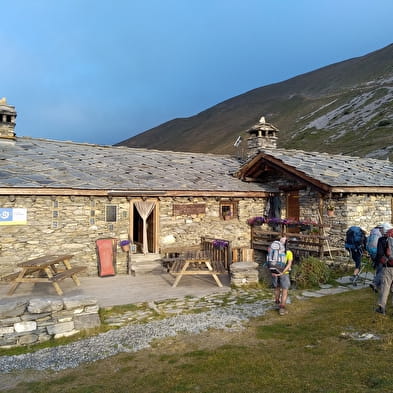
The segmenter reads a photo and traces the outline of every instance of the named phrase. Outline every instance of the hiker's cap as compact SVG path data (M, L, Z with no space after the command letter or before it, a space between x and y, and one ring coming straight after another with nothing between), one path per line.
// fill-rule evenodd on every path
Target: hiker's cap
M383 223L382 225L381 223L382 234L386 234L387 231L391 229L393 229L393 228L392 224L388 223Z

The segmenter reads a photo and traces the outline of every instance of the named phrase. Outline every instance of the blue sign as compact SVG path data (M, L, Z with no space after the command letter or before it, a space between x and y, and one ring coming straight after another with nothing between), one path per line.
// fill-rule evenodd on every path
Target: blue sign
M25 208L0 208L0 225L26 225L27 223L27 209Z
M0 222L9 222L13 220L13 209L11 208L0 208Z

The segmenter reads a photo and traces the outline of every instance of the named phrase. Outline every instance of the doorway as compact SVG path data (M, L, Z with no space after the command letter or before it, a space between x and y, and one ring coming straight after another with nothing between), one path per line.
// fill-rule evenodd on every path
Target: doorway
M134 200L130 202L130 239L136 246L136 253L158 253L158 205L157 201L151 200L148 201ZM148 208L148 213L144 212L138 204L152 204L150 212ZM146 236L146 245L144 245L144 225L143 214L148 214L145 220Z
M287 218L292 220L299 221L300 214L299 195L299 191L297 190L295 191L291 191L287 193L287 207L286 205L287 213ZM286 231L293 233L297 233L301 230L300 229L299 227L289 227Z

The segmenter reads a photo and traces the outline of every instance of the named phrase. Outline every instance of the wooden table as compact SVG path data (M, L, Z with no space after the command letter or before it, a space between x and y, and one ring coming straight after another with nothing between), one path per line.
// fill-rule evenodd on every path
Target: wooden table
M42 282L51 283L54 287L58 295L64 294L58 282L63 280L66 278L72 278L75 284L79 286L80 282L76 274L85 269L85 267L78 266L72 267L70 261L73 255L65 254L67 255L48 255L26 261L16 265L22 269L14 278L10 289L7 295L12 295L21 282L27 282L33 283ZM62 264L64 266L59 268L58 264Z
M172 286L172 287L176 287L181 279L185 275L211 275L214 279L219 287L223 286L220 280L217 275L218 274L223 272L222 269L217 269L216 264L212 263L211 260L202 253L197 253L193 255L180 256L174 259L170 271L171 273L177 276Z

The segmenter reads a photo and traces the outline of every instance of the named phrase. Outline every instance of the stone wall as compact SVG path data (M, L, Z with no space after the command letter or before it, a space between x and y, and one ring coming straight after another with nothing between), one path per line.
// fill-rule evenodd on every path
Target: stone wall
M392 199L391 195L375 194L371 195L363 194L332 195L330 199L324 199L322 206L322 212L321 217L319 211L320 195L311 189L299 190L300 220L309 220L317 222L323 222L323 229L322 234L326 236L330 249L334 251L333 255L346 254L344 246L345 240L345 235L348 228L353 225L359 226L365 230L367 234L377 225L384 222L392 222ZM262 265L266 260L266 252L255 249L254 256L254 261ZM334 206L334 216L329 216L327 210L328 205ZM287 218L285 208L282 208L282 218ZM285 200L282 198L282 206L285 206Z
M343 196L337 195L333 195L331 199L331 203L334 207L334 217L329 217L325 214L324 219L328 236L332 245L338 247L343 247L346 232L349 227L354 225L359 226L365 230L367 234L377 225L386 222L392 223L392 196L383 194L349 194ZM324 207L326 213L326 203Z
M56 197L44 196L16 196L12 198L0 195L0 206L4 208L27 208L27 225L0 225L0 275L7 274L18 270L17 263L47 254L69 253L74 255L73 264L87 267L86 275L97 275L97 258L95 242L101 238L110 238L123 239L128 237L130 217L130 202L124 197L114 197L110 200L106 197L60 196ZM237 216L227 221L220 217L220 199L211 197L189 199L184 197L168 198L164 197L159 199L159 231L158 236L160 248L174 244L188 246L199 243L202 236L231 240L234 247L250 247L250 228L246 222L248 218L262 213L265 205L264 199L244 198L232 200L237 206ZM205 203L205 210L203 214L174 215L174 204L188 204ZM118 246L117 259L117 274L125 274L127 269L126 255ZM113 222L106 222L105 212L107 205L117 205L117 220Z
M56 298L37 298L13 300L0 304L0 347L6 348L26 345L43 342L50 340L73 335L83 330L100 326L100 319L98 313L99 309L96 299L79 296L74 297Z
M95 241L100 238L119 238L123 236L127 237L129 224L128 217L129 202L124 198L113 198L110 202L107 198L71 197L62 196L54 198L47 196L17 196L12 203L7 196L0 198L0 206L4 208L27 208L27 225L8 225L0 226L0 275L9 273L17 270L16 263L47 254L55 254L62 253L75 255L72 263L87 267L86 274L91 275L97 275L97 261ZM105 205L118 205L117 221L109 223L105 221ZM126 271L126 258L125 253L118 252L118 265L119 273Z
M114 197L110 200L106 197L60 196L56 197L44 196L0 196L0 206L4 208L27 208L27 225L0 225L0 276L18 270L17 263L46 254L68 253L74 255L73 264L87 266L86 275L97 275L97 259L95 241L101 238L113 238L120 239L128 237L130 217L130 202L124 197ZM266 204L265 198L228 198L236 207L237 215L226 221L220 215L220 198L208 197L193 198L179 197L174 198L163 197L158 199L159 209L158 243L160 248L175 246L187 246L199 244L201 236L230 240L233 247L249 248L251 231L246 219L264 214ZM331 246L341 247L346 229L352 225L359 225L367 231L378 223L391 221L392 213L392 199L390 195L351 194L343 195L332 195L331 202L335 208L335 217L327 217L326 210L327 200L324 204L322 218ZM308 219L319 222L319 194L309 188L299 191L300 213L300 220ZM177 214L173 205L204 204L205 208L203 213ZM126 254L117 248L117 274L125 274L127 267ZM107 205L117 205L117 216L115 222L107 222L105 215ZM285 196L282 195L282 217L286 217L285 204Z
M233 202L237 204L237 217L233 217L229 220L224 220L220 215L220 201L213 198L193 198L192 203L199 204L197 203L205 204L205 214L177 215L173 215L173 204L191 204L187 198L178 198L174 201L170 198L162 198L160 201L160 244L164 247L169 247L174 244L178 246L187 246L199 244L202 236L220 239L230 240L233 247L240 247L249 248L250 244L250 229L246 219L263 213L266 202L264 199L233 199Z

